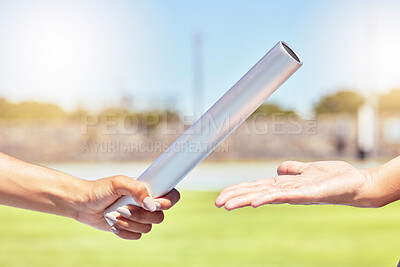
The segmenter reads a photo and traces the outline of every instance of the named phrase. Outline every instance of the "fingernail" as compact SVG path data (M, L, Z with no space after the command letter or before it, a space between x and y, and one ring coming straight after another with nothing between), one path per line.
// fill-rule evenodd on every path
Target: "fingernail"
M119 207L117 210L122 216L127 217L127 218L131 216L131 213L127 208L123 207Z
M111 213L107 213L105 217L107 219L113 223L117 223L118 220L116 215L115 215Z
M161 204L158 202L154 202L157 209L161 209Z
M112 226L111 229L111 230L114 234L118 234L119 232L119 231L116 227Z
M151 212L153 212L157 209L155 204L151 198L150 197L146 197L143 201L143 205L145 208Z

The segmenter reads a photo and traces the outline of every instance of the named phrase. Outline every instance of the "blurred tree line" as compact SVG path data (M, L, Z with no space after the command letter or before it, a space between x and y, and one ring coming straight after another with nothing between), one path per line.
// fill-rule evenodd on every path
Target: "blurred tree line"
M348 90L344 90L322 97L321 100L314 107L316 114L327 114L344 113L348 113L355 114L360 106L364 104L366 100L364 96L355 91ZM378 100L378 111L382 113L396 112L400 112L400 89L395 89L388 92L377 96Z
M276 104L271 103L267 103L262 105L250 116L256 116L261 114L267 116L277 115L286 117L289 116L297 116L295 112L293 110L287 109L284 108Z
M167 109L158 109L142 112L137 112L130 110L116 107L106 108L95 114L89 112L82 107L78 107L75 111L69 112L65 111L55 104L30 101L15 103L10 102L3 98L0 98L0 121L21 122L40 122L81 121L84 116L96 116L101 120L114 121L122 119L129 123L130 122L135 122L146 125L154 125L162 121L170 121L179 120L179 113Z
M59 120L65 118L67 115L61 108L54 104L44 103L40 103L31 101L18 103L10 103L4 99L0 98L0 120L9 121L38 121L42 120L51 121Z
M37 102L31 101L16 103L12 103L0 97L0 121L10 121L14 122L19 121L29 122L46 121L52 122L81 120L83 116L98 116L99 120L116 121L122 119L127 123L143 125L150 127L164 121L171 122L180 120L179 114L175 111L167 109L155 109L142 112L136 112L126 108L112 107L106 108L95 114L89 112L82 107L79 107L75 110L71 112L67 112L63 110L55 104ZM261 114L268 116L275 114L282 116L297 115L294 111L289 109L285 109L276 104L272 104L268 103L261 106L252 115Z
M364 103L364 99L361 95L356 92L352 91L342 91L323 97L315 106L315 114L340 113L344 112L349 113L356 113L359 107Z
M75 110L68 113L55 104L30 101L15 103L10 102L3 98L0 98L0 121L9 121L14 122L18 121L29 122L45 121L47 122L74 121L81 120L83 116L97 116L101 119L107 118L107 120L118 120L122 118L128 123L136 123L150 127L158 124L163 121L171 122L180 120L179 114L175 111L167 109L156 109L148 111L134 111L127 109L115 107L106 108L95 114L91 114L81 106ZM352 90L343 90L322 97L314 106L314 110L316 114L327 114L346 113L355 114L360 106L365 102L365 98L357 92ZM384 94L378 95L379 111L384 113L393 112L400 112L400 89L395 89ZM284 108L274 103L262 104L252 116L259 114L265 115L267 117L277 113L280 116L298 116L293 110Z

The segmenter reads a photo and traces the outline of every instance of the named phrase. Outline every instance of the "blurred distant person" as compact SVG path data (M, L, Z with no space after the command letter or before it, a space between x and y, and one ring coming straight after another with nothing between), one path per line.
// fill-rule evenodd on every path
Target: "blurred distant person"
M101 230L111 231L123 239L135 240L140 238L143 233L148 233L151 229L153 224L158 224L162 222L164 217L162 210L170 209L180 198L178 191L174 189L165 196L153 200L144 184L134 179L122 175L91 181L83 180L64 173L36 165L30 164L0 153L0 204L49 213L66 216ZM127 205L119 208L117 213L107 213L107 218L115 224L110 228L104 217L104 210L123 195L129 195L142 206Z
M250 182L241 183L227 187L220 193L215 202L217 207L225 206L226 210L231 210L247 206L251 206L255 208L267 204L284 204L284 203L305 205L322 204L326 204L347 205L357 207L363 207L372 208L381 207L400 199L400 156L380 166L369 169L358 169L347 163L342 161L327 161L304 163L296 161L288 161L280 164L277 170L278 175L271 179L263 179Z

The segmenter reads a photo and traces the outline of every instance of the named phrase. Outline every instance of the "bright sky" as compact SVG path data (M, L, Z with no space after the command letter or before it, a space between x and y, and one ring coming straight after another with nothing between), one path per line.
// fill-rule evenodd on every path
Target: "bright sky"
M344 88L354 88L367 94L372 91L384 91L400 86L399 62L400 58L400 1L337 1L260 1L234 1L230 0L214 1L98 1L27 1L0 0L0 96L15 101L29 100L52 101L69 110L81 104L91 108L99 108L105 105L117 104L122 94L132 95L134 105L138 108L147 108L165 101L175 101L178 109L185 112L192 112L193 96L192 49L192 38L195 33L202 32L204 41L204 109L209 107L270 49L279 40L286 41L303 58L304 66L272 96L270 100L307 115L320 96Z

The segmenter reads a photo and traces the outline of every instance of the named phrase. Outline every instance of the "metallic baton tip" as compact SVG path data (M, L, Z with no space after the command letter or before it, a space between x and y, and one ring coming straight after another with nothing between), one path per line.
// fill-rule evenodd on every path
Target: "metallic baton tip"
M300 64L302 65L303 63L301 59L294 50L290 48L288 44L282 41L279 42L280 44L292 59L296 61Z

